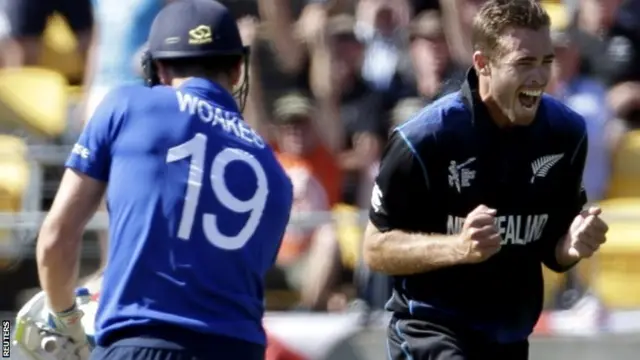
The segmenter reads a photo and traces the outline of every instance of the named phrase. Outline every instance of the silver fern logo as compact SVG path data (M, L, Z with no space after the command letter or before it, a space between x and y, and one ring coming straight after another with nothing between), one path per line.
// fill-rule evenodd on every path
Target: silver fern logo
M374 212L378 213L381 211L382 207L382 200L383 194L381 190L377 184L374 184L374 187L372 191L371 204L372 209L373 208Z
M552 155L543 156L534 161L531 165L533 173L530 181L532 185L536 178L544 178L552 167L557 163L563 158L564 154L558 154Z

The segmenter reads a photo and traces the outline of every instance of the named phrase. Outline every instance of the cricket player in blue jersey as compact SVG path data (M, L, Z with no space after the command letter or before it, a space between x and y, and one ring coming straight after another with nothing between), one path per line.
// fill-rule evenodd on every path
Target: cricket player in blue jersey
M266 339L262 325L264 293L263 277L273 264L289 219L293 186L264 140L242 120L240 112L246 99L247 81L246 61L248 50L243 46L235 20L224 6L213 0L184 0L171 3L158 14L150 31L149 52L144 61L148 86L134 85L117 89L105 97L72 150L58 193L39 235L37 254L40 282L46 294L54 326L71 337L78 344L86 344L87 340L79 323L82 313L75 304L74 291L77 281L77 266L83 230L106 192L110 223L109 263L106 268L96 323L95 349L90 356L94 359L263 359ZM232 94L232 87L241 84L240 108Z

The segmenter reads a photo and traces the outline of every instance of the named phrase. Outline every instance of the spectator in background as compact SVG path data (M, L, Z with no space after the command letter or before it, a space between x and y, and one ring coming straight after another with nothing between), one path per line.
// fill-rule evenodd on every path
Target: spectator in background
M414 95L424 98L427 103L435 100L439 97L458 90L465 78L466 70L451 58L445 37L440 14L435 11L427 11L419 14L413 21L410 27L411 44L409 49L413 67L416 93Z
M576 40L583 59L583 71L598 78L608 86L612 86L625 81L640 81L640 69L637 65L640 60L640 3L636 0L627 1L623 5L623 0L580 0L579 7L572 25L572 35Z
M458 63L466 66L470 66L473 52L470 36L472 32L471 29L473 18L483 4L487 0L440 0L440 6L443 18L443 23L452 58Z
M362 78L374 89L380 91L387 91L399 67L402 54L406 49L406 30L410 17L410 4L405 0L359 0L356 9L356 18L355 33L358 40L364 44L365 48L364 60L362 66Z
M622 127L621 131L628 130L635 130L640 129L640 82L626 82L619 84L610 89L607 98L608 103L614 112L616 119L619 119Z
M80 56L85 59L92 37L93 19L90 0L5 0L4 7L4 14L8 33L3 42L1 55L3 59L3 65L9 67L33 66L38 64L42 47L42 38L50 17L56 12L63 16L76 36ZM120 5L124 8L128 7Z
M325 190L321 183L317 178L308 164L302 161L293 161L279 156L280 162L293 184L294 201L292 211L295 214L310 213L322 213L330 211L329 201ZM303 226L298 227L294 226L287 230L278 254L277 263L280 266L288 266L299 264L299 260L308 253L314 235L318 233L316 226L307 227ZM293 270L291 275L299 277L296 282L301 284L304 271L299 271Z
M566 11L561 4L557 4L554 11L549 11L552 22L552 39L556 58L553 64L552 75L548 88L548 92L560 99L573 110L580 114L585 120L587 128L588 142L588 149L583 178L583 182L589 202L597 202L604 199L607 194L612 167L612 154L620 134L619 122L612 118L613 114L606 101L607 90L601 83L586 75L580 73L581 57L576 41L567 30L569 22L564 20L565 14L557 10ZM573 268L563 276L563 280L560 287L556 288L551 305L553 309L566 310L573 308L577 302L583 299L588 289L580 275L580 270Z
M278 99L274 105L274 119L276 123L276 156L292 180L294 191L294 201L292 214L328 212L340 201L341 174L330 151L317 130L322 124L318 123L317 110L308 98L300 94L292 93ZM325 309L332 290L336 285L340 267L340 250L336 238L334 224L329 223L318 226L304 227L291 227L284 236L277 260L278 269L271 273L271 279L284 278L287 287L301 292L301 305L305 308L319 310ZM273 284L280 287L284 284Z
M309 47L315 44L315 40L326 24L326 9L323 3L318 3L311 1L299 13L290 0L258 0L259 11L262 22L259 27L252 51L252 76L257 80L251 90L251 105L256 106L255 115L248 119L251 124L260 125L257 130L268 138L272 138L274 134L264 134L265 130L264 124L269 123L273 116L273 105L278 98L292 91L312 94L309 82L310 60Z
M569 34L561 30L555 30L552 34L555 49L556 59L553 66L552 77L549 90L553 95L563 100L565 104L584 117L587 126L588 140L588 151L583 180L589 202L600 201L605 197L609 182L612 151L615 145L607 142L613 138L607 135L612 129L611 112L606 101L606 90L599 82L580 74L580 54L576 45L572 40Z
M327 139L322 136L323 132L317 130L323 125L318 117L318 110L313 105L309 98L297 93L290 93L277 100L274 106L275 136L274 148L280 162L286 169L301 168L308 172L310 176L318 181L326 195L328 206L332 206L340 202L341 180L341 172L337 164L331 148L327 143ZM340 136L336 134L327 134L327 136Z
M640 61L640 0L579 0L579 6L570 28L571 35L575 39L582 58L582 72L595 77L611 88L607 97L610 107L616 118L623 121L615 123L619 130L612 132L619 135L626 127L635 128L640 125L640 69L637 65ZM609 142L616 142L616 137Z
M340 15L330 19L327 27L328 55L331 59L328 69L318 72L331 75L330 93L329 100L324 103L327 112L338 114L341 120L344 142L340 150L339 163L344 175L342 190L342 200L351 206L365 207L369 202L374 177L377 173L377 165L386 139L389 126L388 114L393 105L393 99L388 98L384 93L371 88L361 75L364 58L364 45L358 40L354 31L355 20L347 15Z

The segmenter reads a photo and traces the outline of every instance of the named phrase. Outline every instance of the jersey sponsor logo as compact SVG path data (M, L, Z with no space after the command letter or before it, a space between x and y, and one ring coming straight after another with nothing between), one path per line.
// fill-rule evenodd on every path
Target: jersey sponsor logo
M466 168L477 159L474 157L467 160L460 164L457 164L457 162L452 160L448 169L449 173L448 179L450 187L455 187L459 194L463 190L461 189L470 186L470 181L474 179L477 171Z
M382 211L382 200L383 194L381 190L377 184L374 184L373 191L372 189L371 204L372 209L373 208L374 212L378 213Z
M548 174L549 170L563 158L565 154L557 154L553 155L549 155L543 156L539 158L532 162L531 167L533 173L529 183L533 184L536 178L544 178Z
M525 245L537 241L541 238L549 218L548 214L538 214L536 215L506 215L496 217L496 224L502 238L501 245ZM452 235L459 234L462 230L465 218L449 215L447 221L447 234Z
M214 106L208 102L195 96L177 91L177 96L180 112L187 112L191 115L197 115L200 120L205 123L210 123L213 127L218 126L226 132L234 136L243 141L261 148L265 148L265 142L256 132L247 125L238 113L226 111Z
M90 154L90 153L89 149L84 146L80 144L77 143L73 146L72 153L77 155L84 159L88 159Z

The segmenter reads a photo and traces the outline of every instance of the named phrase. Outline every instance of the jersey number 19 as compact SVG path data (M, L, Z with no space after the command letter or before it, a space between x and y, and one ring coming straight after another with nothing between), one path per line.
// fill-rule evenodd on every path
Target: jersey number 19
M219 231L216 215L207 213L203 214L202 223L205 236L210 243L217 247L227 250L236 250L242 248L249 240L258 228L266 204L268 193L268 186L266 173L258 160L251 154L243 150L235 148L225 148L213 158L211 167L210 176L211 189L221 205L236 213L250 213L248 220L241 230L234 236L226 236ZM198 132L192 139L180 145L170 148L167 154L166 162L170 163L182 160L190 157L190 164L188 182L182 215L177 236L184 240L189 240L191 234L197 207L202 189L203 170L205 169L207 136ZM244 200L239 199L230 192L225 179L226 166L233 161L241 161L251 167L257 177L257 190L250 199Z

